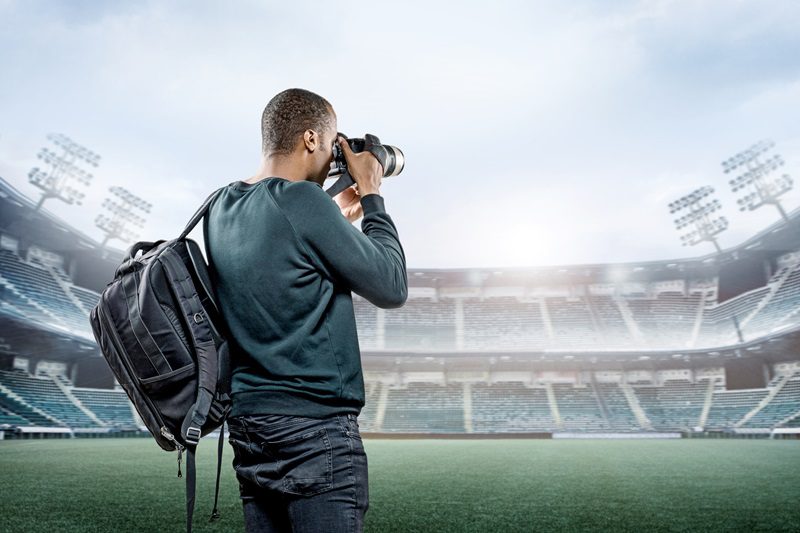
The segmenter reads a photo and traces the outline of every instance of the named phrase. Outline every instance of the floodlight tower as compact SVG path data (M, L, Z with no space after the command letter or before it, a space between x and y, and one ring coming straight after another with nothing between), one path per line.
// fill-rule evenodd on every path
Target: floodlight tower
M782 157L776 154L761 161L760 158L769 150L776 145L772 140L763 140L721 163L726 174L742 166L743 173L736 178L729 181L733 192L737 192L750 186L753 188L737 200L741 211L754 210L765 204L774 204L784 220L789 222L789 218L780 203L779 197L793 188L793 179L787 174L774 178L767 178L768 174L784 165Z
M687 208L688 212L674 221L678 231L691 225L692 229L680 237L683 246L699 244L704 241L709 241L713 243L718 252L722 251L715 236L728 228L728 220L722 216L712 219L710 215L720 209L722 204L717 200L706 200L714 191L713 187L704 186L681 198L669 204L670 215Z
M145 219L134 212L134 208L149 214L152 205L121 187L113 186L108 189L117 199L106 198L102 205L110 211L111 215L98 215L95 222L97 227L104 231L106 235L101 248L111 239L116 238L128 242L134 240L139 235L131 230L127 225L132 224L139 227L144 227Z
M98 167L100 156L61 134L49 134L46 138L61 149L61 153L44 147L37 157L50 167L48 171L34 167L29 173L29 182L35 186L43 190L43 194L35 208L36 212L48 198L59 198L67 203L81 205L84 194L70 184L71 179L87 187L94 176L77 165L82 162L94 167Z

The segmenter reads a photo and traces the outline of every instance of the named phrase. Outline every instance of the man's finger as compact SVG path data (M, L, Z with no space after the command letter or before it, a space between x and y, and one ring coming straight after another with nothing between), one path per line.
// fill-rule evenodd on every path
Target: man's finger
M350 154L352 155L353 153L346 138L344 136L340 135L341 136L338 136L337 140L340 146L345 154Z

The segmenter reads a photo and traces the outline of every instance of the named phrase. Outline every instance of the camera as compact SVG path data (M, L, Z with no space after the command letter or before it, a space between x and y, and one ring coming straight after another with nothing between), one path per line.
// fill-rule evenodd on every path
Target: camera
M349 138L339 131L338 135L345 138L352 151L356 153L367 151L371 152L378 160L381 164L384 172L383 177L389 177L398 175L403 170L405 161L404 155L400 149L394 146L381 144L377 136L366 134L364 138ZM335 177L345 173L347 169L347 163L343 152L338 143L334 143L333 151L334 153L334 159L327 177Z
M346 139L351 150L355 153L368 151L374 155L382 165L384 177L396 176L403 170L405 161L402 151L397 147L381 144L377 136L366 134L364 138L349 138L339 131L338 135ZM334 159L331 164L331 168L328 174L327 178L340 177L332 186L325 190L332 198L355 183L347 168L345 156L338 142L334 142L333 149Z

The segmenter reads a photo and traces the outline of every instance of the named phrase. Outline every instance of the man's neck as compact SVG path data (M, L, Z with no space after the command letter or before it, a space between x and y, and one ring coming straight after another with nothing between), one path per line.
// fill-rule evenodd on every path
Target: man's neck
M261 165L255 175L243 181L250 183L254 183L270 177L279 177L291 181L315 181L307 176L306 169L296 163L298 162L289 157L271 157L269 158L263 158Z

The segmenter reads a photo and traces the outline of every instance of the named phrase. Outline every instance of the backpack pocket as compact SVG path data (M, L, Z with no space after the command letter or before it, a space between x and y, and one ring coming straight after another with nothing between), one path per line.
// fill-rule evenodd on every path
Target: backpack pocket
M169 428L180 428L188 409L194 402L197 395L197 387L196 364L194 362L166 374L139 380L142 390L156 406L160 412L164 423Z

